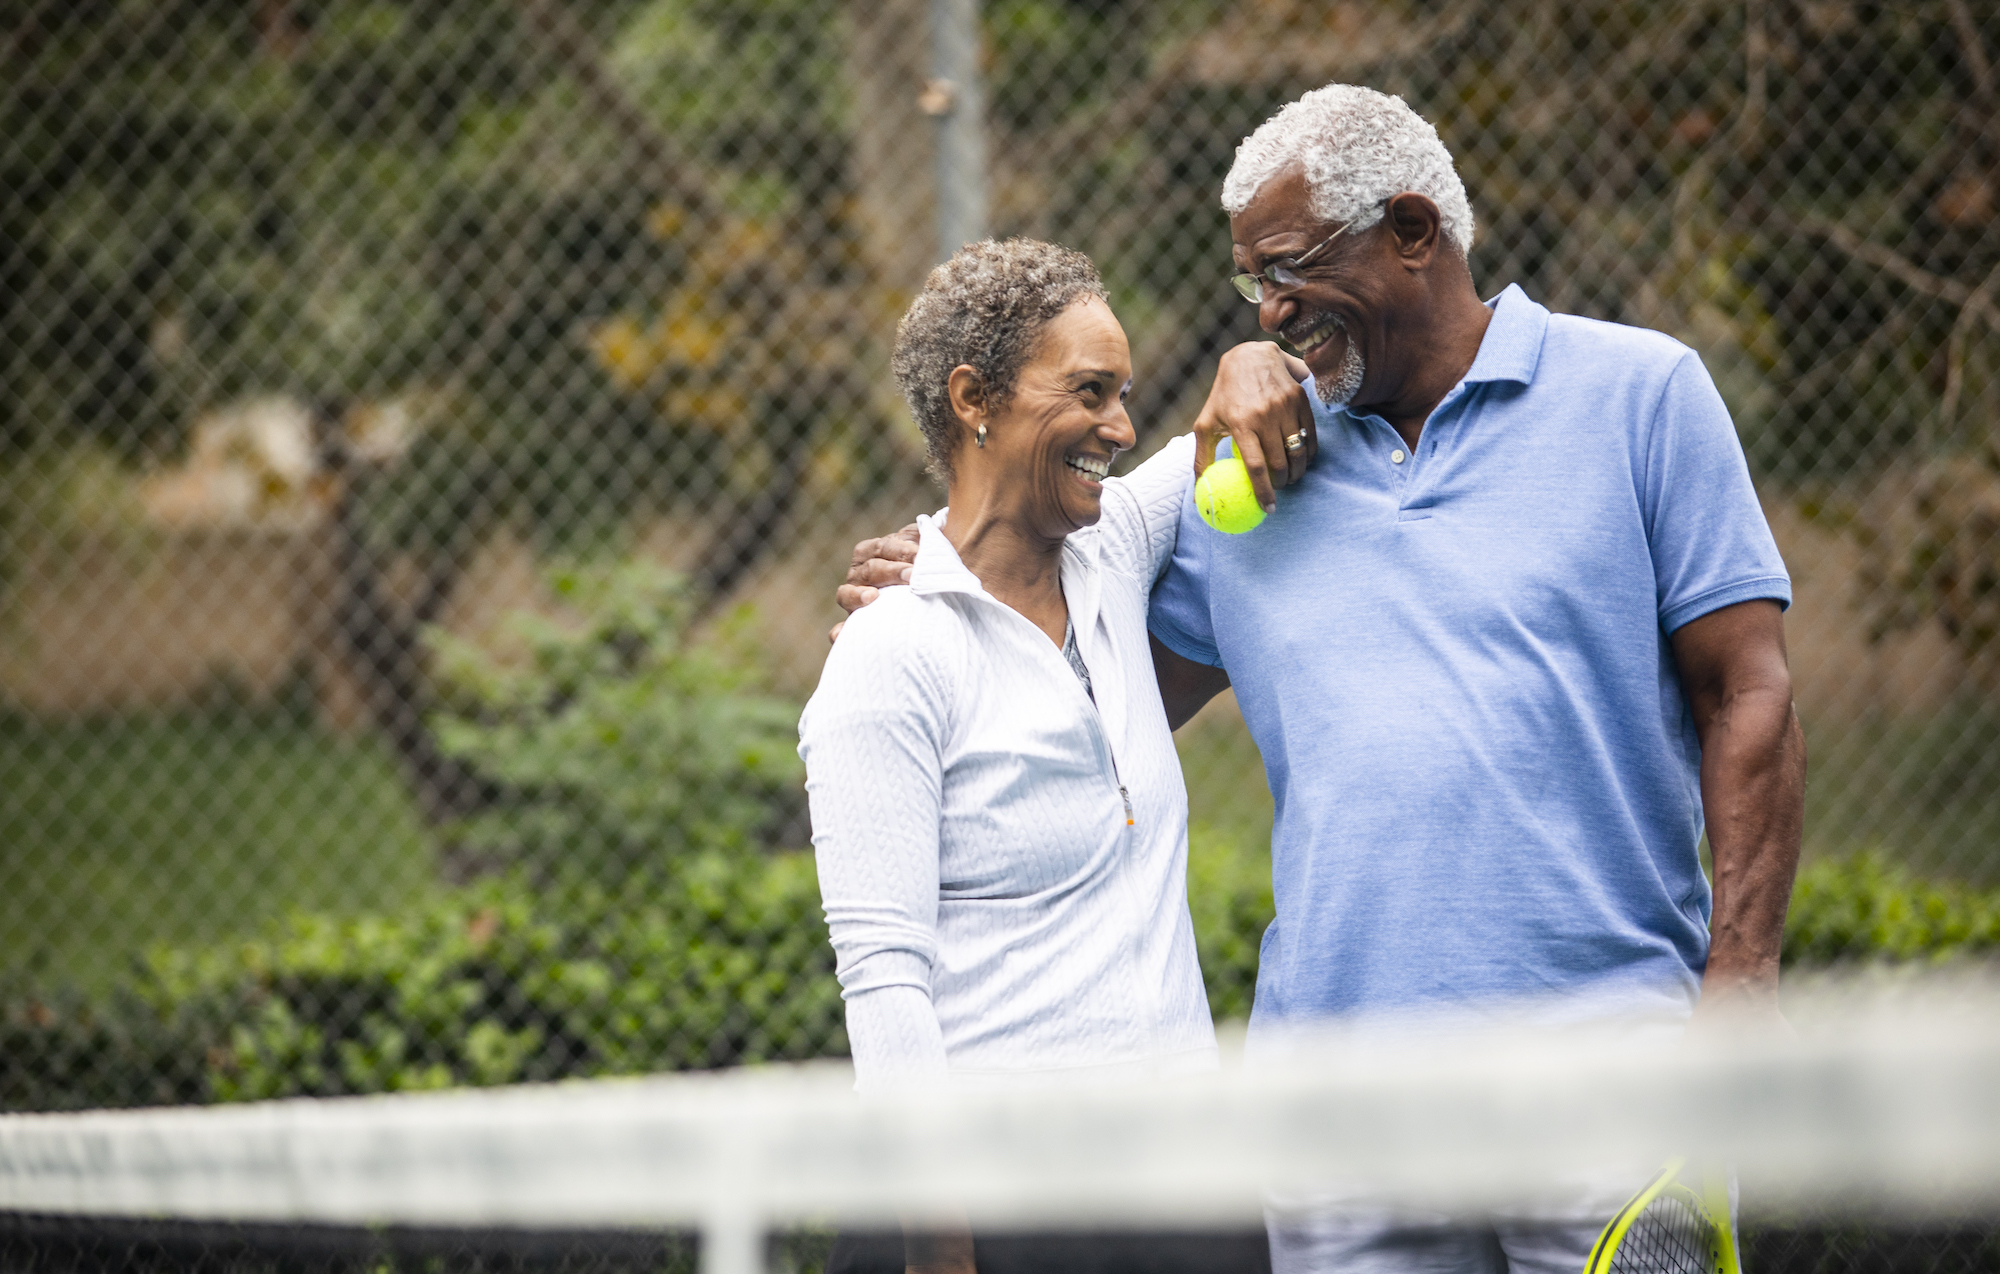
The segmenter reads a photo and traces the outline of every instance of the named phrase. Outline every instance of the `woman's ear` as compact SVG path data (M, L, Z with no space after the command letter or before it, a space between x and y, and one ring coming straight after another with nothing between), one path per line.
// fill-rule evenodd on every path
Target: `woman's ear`
M975 430L984 422L986 414L986 402L983 383L977 371L969 365L960 365L951 372L948 381L948 393L952 411L967 432Z

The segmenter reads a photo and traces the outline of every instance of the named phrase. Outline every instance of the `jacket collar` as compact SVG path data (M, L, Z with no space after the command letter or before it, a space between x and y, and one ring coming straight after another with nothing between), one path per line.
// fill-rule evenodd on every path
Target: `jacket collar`
M1023 636L1035 631L1025 618L992 597L964 563L943 531L948 511L918 516L919 546L908 587L920 595L961 594L978 598L1006 611L1019 627L1012 630ZM1115 666L1108 649L1101 645L1097 631L1102 585L1097 559L1097 537L1078 532L1065 539L1061 564L1061 581L1071 624L1087 663L1107 673ZM1094 683L1100 715L1115 753L1124 743L1124 688L1116 676L1107 676ZM1032 641L1044 642L1039 632Z
M965 593L984 596L985 591L980 581L963 563L955 548L943 531L948 513L947 507L934 515L918 515L919 545L909 586L920 595L947 593Z
M967 568L944 532L949 507L931 515L918 515L919 545L909 586L918 594L963 593L986 596L986 591L976 575ZM1086 552L1085 543L1095 538L1079 532L1065 539L1063 550L1063 576L1067 594L1072 577L1082 578L1079 573L1094 574L1094 552Z

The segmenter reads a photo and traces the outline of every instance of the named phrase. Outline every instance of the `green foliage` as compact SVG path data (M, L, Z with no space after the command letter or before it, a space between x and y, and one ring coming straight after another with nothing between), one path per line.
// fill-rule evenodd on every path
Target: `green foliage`
M777 793L796 782L791 706L766 696L739 631L691 642L674 580L650 567L628 566L558 574L555 592L573 607L569 622L522 619L528 657L516 664L462 644L440 642L460 702L444 733L454 751L517 793L509 809L466 830L479 846L519 856L510 870L457 890L416 891L402 907L369 918L297 912L250 940L157 949L110 990L89 999L20 983L0 990L0 1106L45 1108L365 1093L651 1072L842 1054L842 1009L810 854L752 852L749 843ZM1817 861L1800 875L1784 952L1792 967L1859 961L1941 961L2000 949L2000 893L1927 882L1877 855ZM1246 813L1237 823L1192 827L1188 894L1212 1010L1219 1020L1248 1016L1262 935L1274 912L1264 823Z
M1923 879L1877 852L1815 861L1800 871L1784 936L1783 959L1788 968L1821 967L1857 962L1940 963L2000 954L2000 890ZM1218 1021L1248 1018L1256 979L1261 938L1274 913L1268 851L1264 845L1196 823L1190 829L1189 901L1212 1012Z
M1800 872L1784 936L1783 959L1787 965L1824 965L1864 960L1941 962L2000 951L2000 891L1977 890L1959 885L1922 880L1878 854L1866 853L1846 859L1815 862Z
M399 914L363 920L296 914L257 940L209 948L158 950L107 1004L55 1001L17 992L0 1011L0 1106L43 1108L367 1093L636 1073L807 1058L846 1051L839 998L810 855L795 852L768 856L692 855L668 871L638 873L616 888L578 883L552 890L516 872L432 898Z
M113 996L95 1002L16 991L0 997L0 1107L42 1109L391 1091L634 1073L839 1055L847 1048L812 860L806 853L751 856L706 852L632 875L622 885L568 884L552 889L517 871L427 900L395 916L359 920L297 914L254 942L156 952ZM2000 949L2000 894L1920 881L1875 855L1813 864L1800 875L1784 952L1792 968L1862 960L1941 961ZM1248 1016L1261 934L1272 914L1268 859L1262 846L1194 828L1189 895L1212 1008L1219 1021Z
M762 674L747 640L747 611L705 641L688 638L685 590L675 577L643 563L556 572L553 592L573 610L571 623L518 614L512 624L529 651L518 663L442 633L433 634L440 674L456 705L436 723L440 746L510 792L501 808L471 820L460 830L466 844L516 862L608 880L641 864L668 862L699 851L745 851L803 775L795 749L798 706L761 693Z
M1198 950L1212 1013L1218 1021L1247 1019L1250 1015L1263 933L1275 914L1268 844L1220 833L1204 824L1190 826L1188 896Z
M459 890L418 890L399 908L368 918L297 912L251 941L159 949L97 1000L56 997L31 986L0 994L0 1103L18 1108L380 1092L716 1066L844 1052L839 996L810 855L757 852L753 837L799 781L794 704L758 693L762 675L744 634L747 613L703 640L690 640L681 588L673 577L641 563L557 573L553 591L570 609L564 620L516 616L527 654L518 664L466 643L436 637L455 707L440 725L442 743L508 792L504 807L460 829L468 845L509 861L507 871Z

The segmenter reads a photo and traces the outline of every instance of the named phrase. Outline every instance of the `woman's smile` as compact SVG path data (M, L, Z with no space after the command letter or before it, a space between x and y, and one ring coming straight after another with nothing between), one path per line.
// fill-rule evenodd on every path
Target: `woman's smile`
M1071 454L1065 456L1064 463L1077 477L1095 491L1108 475L1111 464L1111 457L1106 456L1102 457L1084 454Z

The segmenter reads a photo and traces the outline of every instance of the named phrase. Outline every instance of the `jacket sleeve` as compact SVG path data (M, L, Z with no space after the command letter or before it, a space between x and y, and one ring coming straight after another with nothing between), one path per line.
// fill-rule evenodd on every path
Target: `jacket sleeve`
M948 725L945 687L909 613L923 604L916 597L886 597L848 621L801 720L800 754L804 760L819 881L846 1012L858 1088L867 1092L942 1080L947 1072L946 1052L931 996L931 966L936 957L943 743Z
M1174 555L1181 509L1193 480L1193 434L1176 437L1129 474L1107 480L1099 526L1104 537L1104 563L1136 576L1150 589Z

